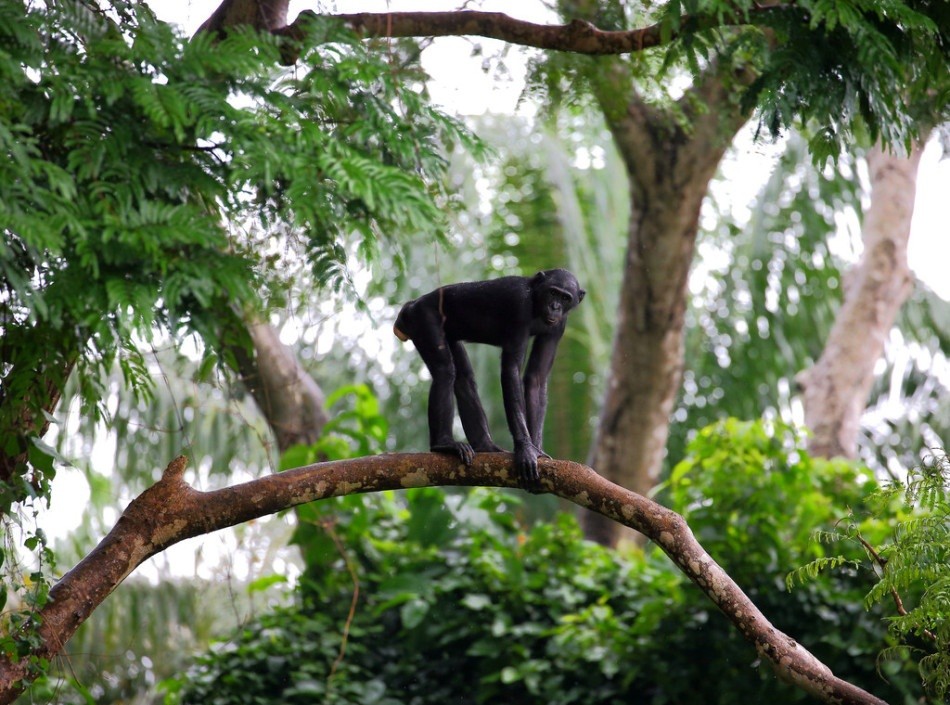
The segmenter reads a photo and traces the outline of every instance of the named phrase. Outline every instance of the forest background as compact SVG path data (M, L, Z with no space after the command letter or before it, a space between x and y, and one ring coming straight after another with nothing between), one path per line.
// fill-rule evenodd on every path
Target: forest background
M537 104L524 96L527 49L507 49L502 41L485 38L442 37L432 41L421 54L422 66L430 77L426 84L434 102L453 114L472 117L482 116L492 127L506 116L519 116L529 127L538 117ZM915 276L942 299L950 303L950 281L944 264L950 259L950 238L945 225L950 221L950 160L944 159L940 135L935 135L928 143L920 161L907 254L908 264ZM738 221L747 222L760 189L776 166L785 144L767 139L755 140L755 125L749 125L738 137L722 168L722 175L714 185L717 207L731 212ZM323 346L317 354L325 354L335 341L334 332L344 325L347 339L362 339L368 355L375 357L384 376L394 374L394 367L386 362L396 345L384 323L349 309L346 314L335 313L337 320L321 338ZM54 502L56 508L43 522L52 538L61 539L81 524L90 487L82 472L65 470L59 478L53 493L73 499L69 502ZM192 35L219 4L213 0L184 0L154 4L157 17L180 26L186 35ZM437 0L413 2L367 1L346 3L346 12L383 12L393 10L438 11L446 8ZM298 344L307 329L304 344L320 345L313 328L320 330L320 320L282 320L281 341L289 345ZM216 554L230 554L233 546L228 542L219 549L207 547L207 537L181 543L156 560L189 566L197 543ZM553 22L558 16L541 2L522 2L517 17L534 22ZM853 262L857 255L855 244L844 240L839 254L845 262ZM95 451L113 455L115 439L103 433ZM329 12L335 8L329 4L313 8L296 0L290 3L290 17L305 8ZM437 267L425 268L416 279L423 282L444 280ZM479 9L503 12L509 9L506 2L480 2ZM859 239L855 220L841 224L846 238ZM692 275L698 289L709 271L700 265ZM594 147L599 167L603 167L604 135ZM431 248L431 261L436 266L445 258L440 246ZM573 158L591 165L591 155L582 148ZM464 255L463 263L472 267L472 257ZM855 171L854 176L866 180L864 171ZM707 254L714 262L719 254L713 251Z
M277 433L276 445L250 396L227 384L215 392L206 354L184 342L145 337L144 371L159 382L150 396L123 386L128 368L104 384L104 422L84 414L79 401L64 409L49 438L77 469L62 468L53 484L53 512L37 522L67 522L62 507L83 505L82 524L56 547L61 564L71 565L116 521L117 511L184 447L193 457L188 481L208 488L273 470L279 445L285 468L323 456L417 448L426 431L418 410L427 384L411 351L398 349L386 333L394 305L434 283L568 263L594 293L558 363L569 370L552 390L550 449L555 457L586 460L598 425L629 214L625 172L605 127L568 99L561 113L524 109L521 116L471 118L470 128L489 145L455 153L446 175L447 191L464 193L442 246L428 242L367 253L375 266L332 270L324 282L286 262L298 280L269 321L307 366L319 363L321 385L352 381L326 402L335 414L320 445L297 450ZM775 591L775 578L818 556L809 532L840 520L874 483L864 470L806 462L805 441L793 427L804 419L795 376L814 362L836 313L845 267L856 262L872 176L859 153L843 152L835 165L814 166L800 138L735 147L703 202L696 262L691 270L685 340L687 367L662 454L669 459L646 475L647 490L664 478L660 498L688 517L696 535L758 600L788 601ZM510 566L578 541L577 528L559 521L529 534L498 517L514 504L522 521L551 516L555 503L474 496L468 502L422 493L410 496L412 523L398 504L348 504L348 513L328 524L322 510L300 511L294 540L305 556L303 567L286 543L291 529L283 522L258 522L172 558L166 551L143 574L149 581L124 585L74 642L65 679L51 681L57 698L69 682L80 697L149 698L157 674L171 677L191 649L162 646L184 634L197 647L222 628L219 619L201 619L203 589L224 585L239 621L294 597L294 582L331 605L348 592L346 550L328 549L327 535L362 557L364 587L382 579L376 609L398 608L402 629L415 630L414 642L440 644L444 632L423 634L452 607L439 601L459 588L414 586L386 599L386 576L402 558L377 553L397 535L405 545L456 550L492 539L513 580L522 573ZM621 689L644 684L659 702L687 679L666 653L685 656L682 643L641 643L641 634L671 632L689 644L698 633L710 638L700 651L733 653L715 641L729 636L704 627L708 614L680 596L681 587L628 537L617 555L669 590L652 595L615 585L582 611L550 616L553 622L533 622L532 659L487 665L481 679L484 698L500 687L519 688L547 703L595 692L570 665L572 659L601 662L600 676ZM946 301L920 287L907 304L875 373L854 451L881 478L902 478L947 436ZM864 640L834 642L832 653L871 654L901 645L872 613ZM846 613L860 607L860 589L836 585L805 596L826 609L815 643L827 639L833 593ZM380 681L360 676L360 668L383 670L355 639L346 679L364 687L351 700L366 703ZM330 687L340 644L326 649L331 676L320 684L296 674L292 696L346 697L343 686ZM494 82L517 65L480 40L463 44ZM184 679L186 696L202 702L222 688L214 661ZM563 569L577 574L554 594L591 578L585 562L614 565L608 554L567 552ZM491 381L496 362L490 354L476 357L494 428L505 427ZM903 697L916 697L911 658L903 651L889 677ZM485 585L471 588L461 603L475 613L497 605ZM656 666L615 677L638 649L647 649ZM743 190L736 187L752 153L767 163ZM452 684L436 667L424 682L431 698ZM672 629L657 616L680 602L686 622ZM868 656L853 677L868 688L878 661ZM194 581L167 582L180 571L182 554L194 567ZM765 424L730 422L699 430L727 415L766 419ZM469 654L488 655L492 633L468 644ZM774 681L738 676L773 699ZM346 615L330 612L315 629L338 629ZM389 43L388 65L401 66L406 47ZM742 270L761 271L760 288L745 288ZM736 540L744 533L776 540L753 547ZM720 690L740 702L748 695L734 683ZM940 262L940 235L928 247L930 261ZM588 526L588 535L610 544L619 540ZM261 669L222 662L219 667L254 674ZM391 257L406 264L404 278L386 265ZM735 479L740 476L762 505L748 505L749 496ZM490 555L483 545L469 556L474 566ZM785 623L799 629L809 618L790 613ZM552 564L532 567L536 574L560 575ZM281 660L300 667L307 651L301 638L301 655ZM345 628L345 634L380 627L372 622ZM401 563L406 575L433 569ZM863 488L858 498L840 489L840 484ZM765 564L740 565L753 556L769 557ZM742 517L717 512L742 505ZM692 657L707 675L715 666ZM389 674L390 697L401 674ZM334 296L318 285L336 281ZM266 623L260 635L286 625ZM510 604L495 616L504 625ZM637 608L621 616L619 602ZM277 657L256 651L269 664Z

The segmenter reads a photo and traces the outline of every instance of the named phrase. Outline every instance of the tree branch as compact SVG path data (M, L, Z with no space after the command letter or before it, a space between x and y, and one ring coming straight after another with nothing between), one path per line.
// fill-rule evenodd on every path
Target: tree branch
M389 454L311 465L210 492L197 491L184 482L185 457L176 458L168 467L160 480L130 503L109 535L51 589L49 603L38 614L35 627L39 645L29 656L48 659L58 654L68 640L104 599L143 561L182 540L245 522L314 500L350 494L438 485L517 487L517 478L510 453L480 453L470 468L450 456L435 454ZM718 607L782 678L825 702L884 705L883 701L840 679L796 641L776 629L715 561L701 548L683 518L653 501L609 482L586 466L568 461L539 460L542 489L636 529L651 538ZM29 657L16 661L0 658L0 704L12 702L25 686L29 676Z
M289 38L299 45L308 35L308 25L313 20L339 20L364 37L405 37L480 36L536 48L592 55L612 55L632 53L667 43L686 33L719 27L751 24L754 17L774 10L777 6L762 6L724 16L686 15L680 18L677 31L666 27L659 23L638 29L623 31L608 31L599 29L589 22L577 19L563 25L544 25L517 19L500 12L468 11L365 13L320 15L308 10L302 11L292 24L272 30L275 34ZM289 63L295 61L300 53L290 52L283 57Z

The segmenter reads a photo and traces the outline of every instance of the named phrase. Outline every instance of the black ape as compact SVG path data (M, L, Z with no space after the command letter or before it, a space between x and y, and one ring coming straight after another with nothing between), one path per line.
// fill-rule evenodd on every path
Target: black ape
M401 341L412 340L433 377L428 406L431 451L456 454L468 465L473 461L475 452L502 451L491 438L485 413L479 399L472 368L463 345L465 341L501 347L501 381L507 421L514 441L515 464L523 487L533 485L538 482L537 458L541 455L542 429L547 400L547 381L559 342L565 330L567 315L585 296L573 274L562 268L537 273L534 277L510 276L488 281L461 283L442 287L404 305L395 322L394 333ZM458 402L459 414L468 443L455 441L452 434L453 410L452 391ZM522 381L521 371L530 337L535 338Z

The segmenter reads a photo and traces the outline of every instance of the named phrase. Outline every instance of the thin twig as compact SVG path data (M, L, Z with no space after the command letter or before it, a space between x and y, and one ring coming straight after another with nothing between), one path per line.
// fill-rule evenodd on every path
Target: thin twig
M355 612L360 592L358 575L343 543L333 528L333 521L324 521L321 525L333 542L341 556L353 582L353 591L350 608L343 629L341 645L338 655L334 661L327 677L327 682L332 679L339 665L345 656L346 648L352 622L355 616Z
M859 534L855 536L861 544L880 568L882 572L882 577L887 565L888 560L879 554L872 545ZM901 616L906 616L909 614L905 608L902 599L895 587L891 586L889 590L895 604L897 613ZM921 632L932 641L936 642L936 635L928 629L924 628Z

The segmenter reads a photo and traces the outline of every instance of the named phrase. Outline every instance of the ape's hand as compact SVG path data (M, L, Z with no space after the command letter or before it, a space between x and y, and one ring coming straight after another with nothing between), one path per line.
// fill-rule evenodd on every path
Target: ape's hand
M475 453L471 445L465 442L453 441L454 442L444 444L434 445L430 447L430 451L435 452L449 454L458 456L466 466L471 466L474 460Z
M530 442L516 442L514 451L515 459L515 467L518 473L519 483L522 488L530 492L540 492L540 477L538 469L538 458L540 453L539 449Z

